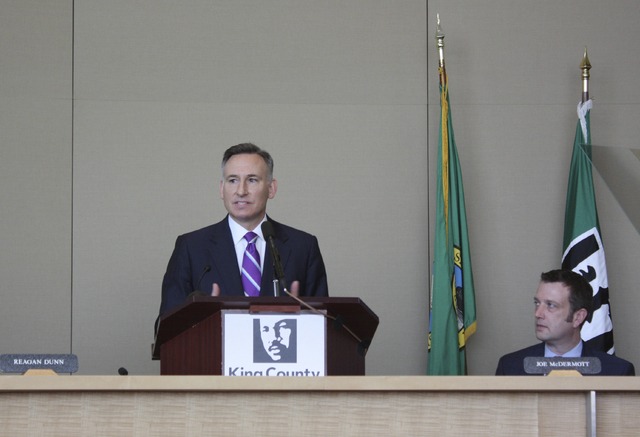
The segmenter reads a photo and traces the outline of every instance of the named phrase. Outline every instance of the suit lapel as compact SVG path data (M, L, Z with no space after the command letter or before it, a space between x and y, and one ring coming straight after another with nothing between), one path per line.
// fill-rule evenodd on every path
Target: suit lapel
M273 296L273 282L275 278L273 259L273 255L269 246L268 241L265 253L265 257L263 265L261 288L261 296ZM292 250L288 244L289 237L284 228L278 223L270 219L268 220L273 224L275 237L274 242L280 256L281 263L284 270ZM290 287L290 283L286 285Z
M226 218L213 227L213 231L210 238L210 257L214 272L214 279L220 287L222 295L243 295L243 289L241 281L239 268L236 261L235 248L232 238L231 232L229 228L227 218Z

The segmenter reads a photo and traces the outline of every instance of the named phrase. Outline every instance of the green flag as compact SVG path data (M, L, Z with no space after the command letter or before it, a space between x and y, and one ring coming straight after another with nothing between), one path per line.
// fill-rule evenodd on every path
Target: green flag
M474 287L468 237L462 177L452 126L451 115L449 111L448 81L444 67L439 67L440 87L441 121L439 137L435 235L430 309L428 369L428 375L463 375L467 373L465 351L466 340L476 331L476 317Z
M614 354L613 329L610 311L608 282L604 250L601 238L592 173L590 134L590 110L593 102L589 100L578 105L578 114L579 120L577 125L570 168L566 202L563 247L562 268L578 272L589 281L594 293L594 310L592 318L585 323L581 331L581 337L591 348Z

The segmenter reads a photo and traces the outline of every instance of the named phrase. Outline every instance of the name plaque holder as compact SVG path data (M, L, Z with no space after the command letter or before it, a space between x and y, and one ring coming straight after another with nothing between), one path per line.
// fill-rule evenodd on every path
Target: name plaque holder
M223 330L222 310L266 311L287 314L300 312L300 305L287 296L275 297L214 297L193 295L187 298L184 304L161 318L152 349L152 358L160 360L160 375L223 375ZM365 375L365 355L379 322L377 315L371 311L363 301L358 298L348 297L328 297L316 298L309 297L302 300L316 310L325 312L332 322L327 324L326 335L326 374L331 376L336 375Z
M583 376L579 371L575 370L552 370L545 376L553 377L557 377L561 376L566 377L579 377Z

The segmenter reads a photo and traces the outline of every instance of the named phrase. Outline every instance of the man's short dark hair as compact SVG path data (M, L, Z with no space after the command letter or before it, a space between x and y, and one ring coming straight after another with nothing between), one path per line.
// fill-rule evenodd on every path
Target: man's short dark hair
M235 155L244 154L257 154L264 160L267 165L268 169L268 175L270 179L273 177L274 162L271 156L267 151L260 148L252 143L242 143L231 147L227 149L224 153L222 163L222 167L224 170L224 167L230 158Z
M570 270L558 269L542 273L540 278L542 283L561 283L570 290L569 300L571 311L570 317L577 311L582 308L586 309L588 313L586 320L590 319L593 309L593 289L587 280L581 275Z

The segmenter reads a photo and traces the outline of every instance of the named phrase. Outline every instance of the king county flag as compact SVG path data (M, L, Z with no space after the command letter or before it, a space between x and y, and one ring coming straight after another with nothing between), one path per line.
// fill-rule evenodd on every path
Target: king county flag
M579 119L576 130L569 176L566 202L563 247L562 268L577 272L588 280L593 289L594 311L592 318L583 325L581 337L591 348L614 354L613 331L609 301L609 293L605 257L600 231L592 174L590 135L590 110L593 102L589 100L578 105L578 115Z

